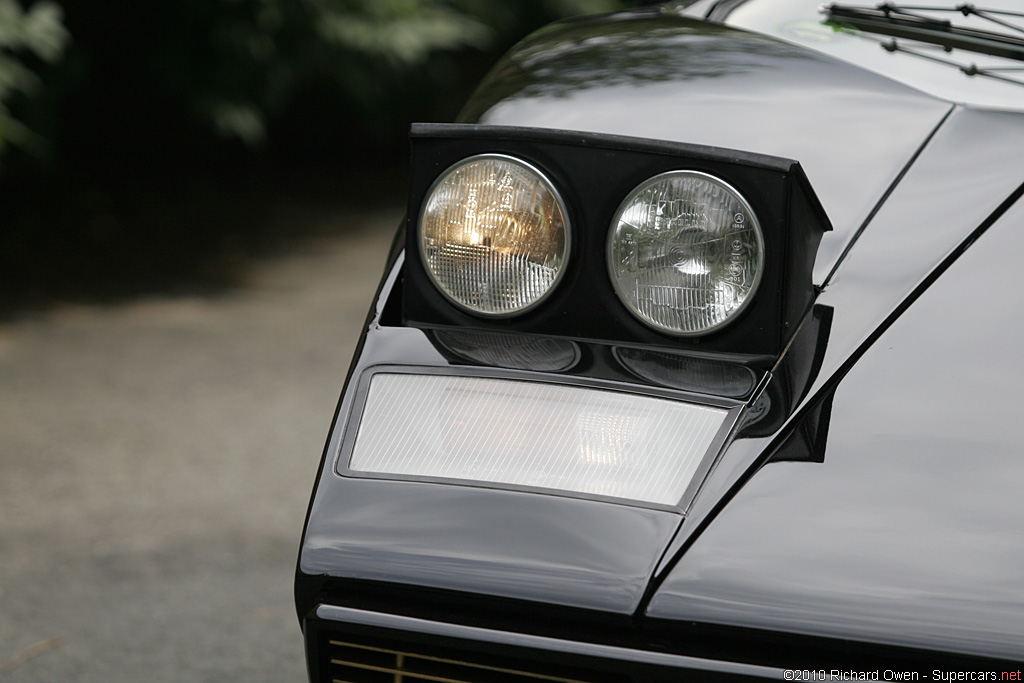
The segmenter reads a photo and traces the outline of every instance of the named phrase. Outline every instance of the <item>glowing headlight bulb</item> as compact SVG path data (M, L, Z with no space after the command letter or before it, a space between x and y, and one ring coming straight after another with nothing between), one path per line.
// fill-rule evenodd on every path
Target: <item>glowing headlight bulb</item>
M511 315L530 309L548 295L562 275L569 252L569 226L566 208L551 182L538 170L524 161L503 155L487 154L468 158L447 169L428 191L419 220L419 241L421 255L426 271L435 285L453 303L471 312L489 316Z

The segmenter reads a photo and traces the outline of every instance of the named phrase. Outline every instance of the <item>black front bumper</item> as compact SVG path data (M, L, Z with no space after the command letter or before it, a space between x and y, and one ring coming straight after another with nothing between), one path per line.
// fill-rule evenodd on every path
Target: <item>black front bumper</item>
M662 683L685 681L729 681L783 679L784 670L767 667L726 662L641 649L446 622L331 605L322 603L304 622L304 626L311 682L342 681L350 683L441 681L452 683L526 683L536 681L556 681L562 683Z

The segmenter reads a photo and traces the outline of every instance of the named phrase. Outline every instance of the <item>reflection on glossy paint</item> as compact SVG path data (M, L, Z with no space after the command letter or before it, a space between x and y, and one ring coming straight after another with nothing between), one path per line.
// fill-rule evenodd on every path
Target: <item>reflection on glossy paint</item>
M832 275L817 302L833 308L832 330L813 381L803 391L808 400L817 397L885 321L898 313L905 300L918 287L928 282L933 271L978 229L1024 180L1024 167L1020 166L1018 150L1024 147L1024 114L958 109L953 112ZM723 456L690 515L692 519L712 512L711 501L716 501L745 476L751 466L769 446L779 425L771 426L775 419L771 417L744 431ZM784 412L787 416L808 406L792 405Z
M815 265L814 282L820 284L885 191L950 108L948 104L879 76L814 52L766 37L675 16L625 13L616 22L576 21L552 27L522 42L492 70L460 116L460 121L586 131L718 146L799 160L835 229L823 237Z
M637 607L653 565L675 528L678 518L674 513L537 494L407 482L339 478L332 475L312 511L300 560L300 571L310 578L320 574L472 592L630 615Z
M452 329L448 330L437 330L432 333L437 342L444 349L462 358L487 366L543 372L563 372L574 366L579 358L579 347L571 341L533 335Z
M744 365L718 360L703 358L676 352L622 347L614 349L615 356L625 368L639 377L654 384L681 390L732 398L745 398L754 390L759 374Z
M1020 580L1024 557L1020 534L1024 511L1024 460L1021 456L1020 401L1007 376L1007 358L1017 358L1024 343L1024 295L1012 285L1019 253L1024 252L1024 206L1018 203L880 337L836 388L824 463L771 463L756 473L679 562L650 607L650 615L881 641L1020 659L1024 652L1024 588ZM1004 294L992 303L986 293L994 288Z

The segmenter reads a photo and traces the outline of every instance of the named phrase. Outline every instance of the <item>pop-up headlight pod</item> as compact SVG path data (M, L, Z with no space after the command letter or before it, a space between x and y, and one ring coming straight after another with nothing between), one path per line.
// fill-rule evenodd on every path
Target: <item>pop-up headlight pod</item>
M412 131L412 170L403 301L403 320L412 326L518 332L593 341L625 342L767 359L778 355L813 300L812 269L817 245L830 224L797 161L704 146L555 130L460 124L414 124Z

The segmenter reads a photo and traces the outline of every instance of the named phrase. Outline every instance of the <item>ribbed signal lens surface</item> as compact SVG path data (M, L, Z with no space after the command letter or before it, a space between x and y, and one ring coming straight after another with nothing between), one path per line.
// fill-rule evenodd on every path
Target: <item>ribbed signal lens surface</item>
M440 291L454 303L474 313L497 316L519 313L537 304L552 290L562 274L569 252L569 225L565 206L552 184L540 171L523 161L502 155L479 155L455 164L440 176L429 192L420 216L420 239L421 255L427 272Z
M678 504L729 415L724 408L595 388L494 378L441 375L411 375L381 372L372 377L349 463L350 470L382 474L419 476L536 487L617 497L670 505Z
M651 327L674 335L695 336L710 333L733 321L749 303L760 281L764 263L764 245L759 223L747 201L730 185L710 175L693 171L672 171L651 178L634 189L621 204L612 223L608 245L608 266L613 285L619 297L635 316Z

